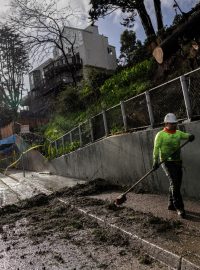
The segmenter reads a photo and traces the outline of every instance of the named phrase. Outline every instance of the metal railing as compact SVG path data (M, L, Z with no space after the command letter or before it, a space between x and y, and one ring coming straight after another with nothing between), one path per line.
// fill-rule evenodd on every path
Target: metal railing
M58 156L69 152L70 147L65 151L66 147L75 143L77 148L87 145L105 137L115 134L132 130L137 130L143 128L152 128L163 123L164 116L169 112L175 113L179 121L186 120L191 121L191 120L200 118L200 68L199 68L190 72L149 90L130 99L123 101L109 109L105 110L89 119L83 123L80 124L53 142L52 142L50 146L55 148L56 156ZM59 149L63 149L63 151L59 151Z

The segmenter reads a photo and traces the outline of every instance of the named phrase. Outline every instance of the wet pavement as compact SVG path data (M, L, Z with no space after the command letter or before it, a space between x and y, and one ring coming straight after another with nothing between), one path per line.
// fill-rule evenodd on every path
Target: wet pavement
M178 216L175 211L171 211L167 210L168 199L167 195L147 194L136 194L131 192L127 196L127 201L119 208L131 209L133 213L130 212L124 215L120 214L120 219L104 213L104 215L102 210L98 211L96 207L93 211L91 207L87 210L98 214L98 217L102 218L108 222L121 226L128 231L134 234L141 235L143 238L148 240L152 243L156 244L165 249L184 257L195 264L200 266L200 202L185 199L186 218L184 220ZM109 192L107 193L99 194L94 196L90 196L91 198L114 202L117 197L122 193L118 192ZM157 232L155 231L151 233L150 225L159 225L160 222L161 227L157 227ZM144 213L144 217L150 214L150 223L145 221L140 213ZM171 225L175 230L168 231ZM139 228L134 224L138 222L139 224ZM123 218L123 222L119 220ZM144 233L145 229L148 230Z
M60 202L56 197L48 197L44 195L38 195L33 198L20 202L17 206L7 206L0 211L0 270L57 270L65 270L63 269L76 270L82 269L89 270L95 269L148 270L168 269L167 267L155 261L132 246L128 239L121 235L100 227L95 220L85 217L74 209ZM28 182L20 181L16 183L7 177L0 176L5 182L9 182L9 186L15 190L15 192L19 191L19 197L23 196L20 185L24 183L28 186ZM41 179L37 181L42 185ZM25 194L30 195L30 190ZM5 188L8 188L6 184Z
M83 208L89 213L93 213L111 224L116 224L132 233L137 235L186 258L200 266L200 203L196 201L185 200L185 206L187 213L187 219L181 221L174 212L166 210L167 206L167 196L163 195L128 193L126 202L117 210L110 207L109 202L113 202L121 192L113 191L90 196L93 189L85 189L81 194L77 188L75 196L68 190L51 195L54 192L67 187L73 187L86 182L75 179L57 176L44 173L26 172L25 179L22 171L8 171L9 176L0 175L0 203L1 207L27 199L42 193L50 196L52 202L48 205L41 206L30 202L28 208L33 205L29 211L25 202L25 208L7 210L4 215L0 213L0 269L39 269L129 269L137 270L154 269L169 269L164 266L145 258L144 254L139 254L128 244L120 246L114 244L115 237L111 234L107 237L114 240L108 241L105 237L106 233L100 236L101 241L94 241L94 234L99 236L99 225L95 223L91 226L79 215L70 212L70 204ZM63 213L58 197L63 197L69 204ZM101 204L102 200L107 202ZM85 196L88 192L89 197Z
M15 170L7 171L7 175L0 174L0 207L10 204L16 203L17 201L22 200L27 198L31 198L31 197L41 193L48 194L48 195L62 188L67 187L71 187L77 184L85 183L85 181L80 180L76 179L59 176L52 175L47 172L42 172L40 173L25 171L25 178L22 171Z
M73 270L77 270L81 269L88 270L99 269L148 270L168 269L168 268L152 260L143 258L137 257L128 247L128 249L121 247L120 248L109 245L99 244L94 244L87 238L92 239L91 233L86 229L79 230L74 232L71 232L70 239L64 237L61 239L60 235L54 234L45 238L41 243L33 242L30 238L25 236L28 234L26 230L27 228L27 224L25 225L25 229L23 233L22 225L24 221L22 219L14 229L6 229L7 237L6 241L1 239L0 242L0 269L3 270L48 270L64 270L68 269ZM142 264L140 261L143 259Z

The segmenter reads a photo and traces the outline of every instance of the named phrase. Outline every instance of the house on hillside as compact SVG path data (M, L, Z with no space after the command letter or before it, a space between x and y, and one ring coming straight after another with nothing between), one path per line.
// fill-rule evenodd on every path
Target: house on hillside
M73 47L73 53L71 47L66 45L65 50L67 56L68 66L60 50L55 47L53 51L53 57L44 62L43 64L31 71L29 75L30 87L30 91L25 99L24 105L29 107L29 112L37 116L48 116L51 112L52 102L54 102L55 97L61 90L64 85L70 84L73 82L69 67L76 71L74 72L77 83L83 79L87 79L90 69L97 69L109 73L114 71L117 67L117 63L115 47L108 43L108 38L99 34L97 26L93 25L84 29L80 29L69 27L64 27L64 35L70 40L75 41Z

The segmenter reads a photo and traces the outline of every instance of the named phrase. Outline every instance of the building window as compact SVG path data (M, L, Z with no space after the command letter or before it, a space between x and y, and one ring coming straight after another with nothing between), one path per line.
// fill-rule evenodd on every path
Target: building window
M108 54L113 55L113 52L111 48L109 47L107 48Z

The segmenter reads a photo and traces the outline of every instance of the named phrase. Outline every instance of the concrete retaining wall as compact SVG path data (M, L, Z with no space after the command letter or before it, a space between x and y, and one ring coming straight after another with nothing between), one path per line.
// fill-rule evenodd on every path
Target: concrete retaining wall
M60 175L81 179L88 180L100 177L123 185L128 185L132 184L145 174L152 167L152 154L153 142L155 135L160 129L154 129L109 137L80 149L64 156L59 157L51 162L51 172ZM183 195L193 198L200 199L200 178L199 174L200 170L200 121L190 123L182 124L179 128L195 135L196 139L193 143L186 145L182 152L184 168L184 173L182 189ZM151 175L142 183L141 187L152 191L167 192L168 188L168 181L161 168L159 170Z
M35 150L31 150L31 151L25 154L24 157L24 168L30 171L38 171L36 172L44 171L48 171L52 168L51 167L49 163L39 151ZM22 167L22 160L20 163L21 169Z

